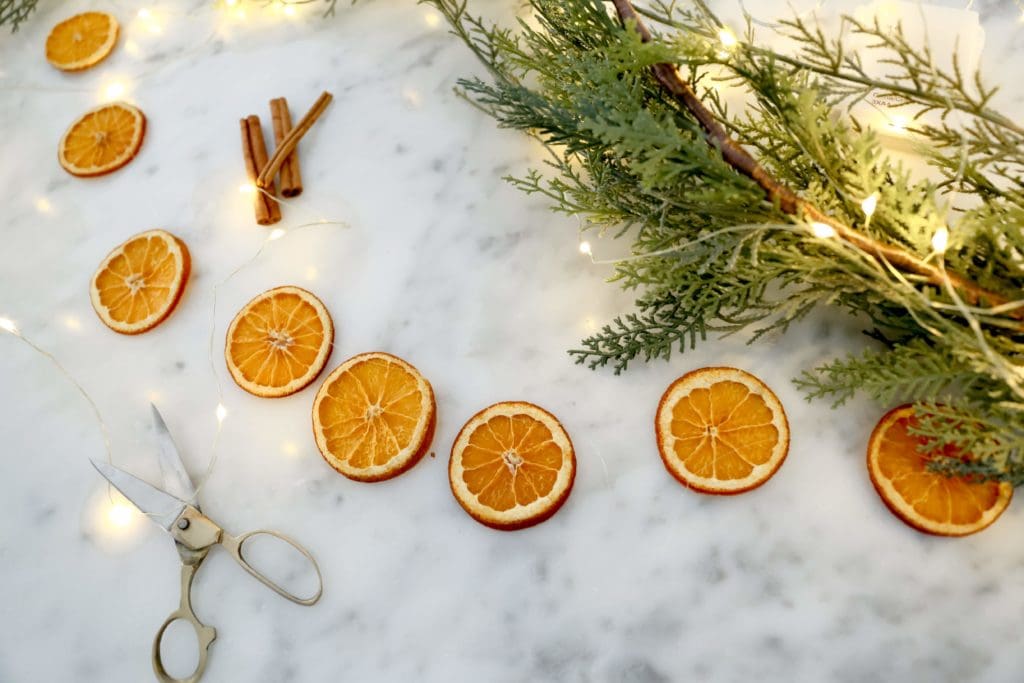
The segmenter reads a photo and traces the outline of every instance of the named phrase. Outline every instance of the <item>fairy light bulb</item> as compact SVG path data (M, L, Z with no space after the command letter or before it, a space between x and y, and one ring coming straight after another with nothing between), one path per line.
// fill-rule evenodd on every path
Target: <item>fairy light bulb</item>
M731 29L724 27L719 31L718 36L719 40L723 48L729 50L735 47L738 43L738 39Z
M38 197L35 202L35 206L38 212L45 214L51 213L53 208L51 203L44 197Z
M141 19L145 20L151 17L150 11L146 8L142 8L138 10L137 16Z
M218 403L215 413L218 423L218 424L223 423L227 416L228 412L226 408L222 403Z
M249 182L247 183L242 183L239 187L239 192L243 194L250 194L255 193L256 188L255 183Z
M279 239L286 235L286 230L279 228L275 228L269 233L268 237L268 241L274 241Z
M906 128L909 122L906 116L897 114L892 117L889 122L889 127L894 133L901 134L906 133Z
M8 318L4 317L0 317L0 329L1 329L11 334L18 336L19 332L18 328L14 321Z
M115 81L108 84L102 91L104 99L108 101L120 99L126 92L126 87L124 83L120 81Z
M114 502L109 508L107 512L107 519L113 527L123 529L129 526L133 522L134 512L131 505L123 502Z
M238 2L238 0L225 0L225 2L226 6L231 7L235 6Z
M944 226L940 226L936 231L932 237L931 244L934 251L939 254L943 254L947 250L949 238L949 230Z
M286 16L291 17L295 16L296 12L295 7L290 4L286 4L283 9L283 12Z
M810 226L812 232L817 238L826 239L835 237L837 233L833 227L827 224L820 222L813 222Z
M871 218L876 210L879 198L877 191L862 201L861 207L866 217Z
M582 241L579 245L579 250L581 254L588 256L592 255L592 249L591 244L587 241Z

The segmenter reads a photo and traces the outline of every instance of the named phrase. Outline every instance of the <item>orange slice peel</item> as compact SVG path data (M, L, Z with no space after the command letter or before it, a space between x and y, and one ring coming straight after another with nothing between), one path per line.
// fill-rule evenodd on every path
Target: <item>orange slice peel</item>
M113 330L122 334L133 335L148 331L166 319L177 306L184 292L191 271L191 258L185 243L165 230L151 230L134 236L111 251L101 263L91 281L90 290L91 303L102 322Z
M119 24L113 15L100 12L85 12L68 18L55 25L47 37L45 49L47 60L56 68L65 71L80 71L94 66L109 56L116 44L119 33Z
M245 391L260 397L277 398L294 394L312 383L324 368L333 348L334 326L331 317L323 304L315 295L300 287L284 286L266 291L249 301L234 318L226 333L225 360L232 378Z
M398 357L382 352L363 353L347 360L329 374L319 389L313 405L312 417L315 440L322 456L337 472L355 481L374 482L393 478L413 467L429 449L436 426L436 403L431 385L415 367Z
M668 472L689 488L709 494L738 494L762 485L778 470L787 455L789 446L789 428L784 409L775 394L757 377L737 368L711 367L693 371L684 375L671 384L662 396L655 418L655 429L659 453Z
M909 432L916 419L913 405L904 405L889 411L876 425L869 440L867 465L872 483L885 505L899 518L913 528L929 534L945 536L964 536L983 530L994 522L1009 505L1013 492L1013 486L1007 482L973 481L960 477L951 477L927 470L930 457L918 450L923 443L922 438ZM949 455L957 454L947 449Z
M117 102L100 106L85 113L68 128L60 142L58 150L58 162L67 172L80 177L92 177L108 174L126 165L137 155L145 135L146 119L139 109L127 103Z
M472 417L462 428L453 444L449 467L449 480L453 495L466 512L480 523L499 530L521 529L543 522L557 512L568 498L574 482L576 467L575 453L570 438L555 416L538 406L524 402L504 402L489 406Z

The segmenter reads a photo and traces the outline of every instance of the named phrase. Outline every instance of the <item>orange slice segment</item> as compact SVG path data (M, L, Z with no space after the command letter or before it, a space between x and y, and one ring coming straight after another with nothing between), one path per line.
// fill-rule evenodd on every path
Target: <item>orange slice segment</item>
M705 493L718 494L737 494L760 486L776 472L786 457L789 445L789 427L783 407L773 392L755 376L736 368L712 367L687 373L671 384L662 396L655 419L656 438L663 463L673 476L686 486Z
M124 166L136 156L142 144L146 127L146 119L142 112L134 106L120 102L100 106L86 113L71 125L65 133L59 144L58 161L64 169L75 176L88 177L104 175Z
M1009 505L1014 489L1008 482L978 482L927 471L929 456L918 452L923 439L908 432L915 420L913 405L905 405L889 411L877 424L869 440L867 464L872 484L888 508L904 522L922 532L946 536L963 536L981 531L995 521Z
M432 386L411 364L390 354L374 352L358 355L346 361L328 375L319 390L313 405L313 428L318 448L327 462L338 472L356 481L373 482L392 478L413 467L430 447L436 423L436 407Z
M453 445L449 466L449 480L455 498L471 517L490 527L503 530L521 529L545 521L563 505L573 486L576 468L574 449L567 433L554 416L538 406L524 402L502 402L484 409L471 418L460 431Z
M110 252L100 265L92 279L90 289L91 302L101 321L116 332L132 335L148 331L166 319L176 307L183 293L190 274L191 261L189 252L184 242L164 230L151 230L134 236Z
M119 28L117 20L111 15L100 12L86 12L71 17L57 24L51 31L46 40L46 58L54 67L66 71L80 71L93 66L107 57L112 51L118 38Z
M225 351L226 364L235 382L246 391L260 397L283 397L297 392L309 385L323 370L333 348L334 330L333 321L321 301L311 293L298 287L283 286L262 293L246 304L233 319L227 332Z

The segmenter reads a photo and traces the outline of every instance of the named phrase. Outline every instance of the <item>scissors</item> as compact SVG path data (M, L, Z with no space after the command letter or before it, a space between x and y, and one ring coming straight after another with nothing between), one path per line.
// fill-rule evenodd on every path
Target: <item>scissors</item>
M152 649L152 662L156 678L162 683L196 683L201 678L207 663L209 647L216 636L216 630L200 622L192 609L190 593L195 574L214 545L220 544L244 570L281 596L295 603L306 606L314 605L322 595L323 585L319 567L310 553L293 539L274 531L258 530L235 536L230 535L203 514L197 501L195 488L185 468L166 424L156 407L151 404L157 439L159 461L166 491L159 489L125 471L104 462L91 461L94 467L144 514L170 534L173 539L182 563L180 585L180 606L169 615L157 632ZM292 594L261 573L246 560L243 552L246 541L256 536L269 536L285 542L300 553L315 570L318 586L314 595L304 598ZM169 675L164 667L161 656L161 642L168 627L177 620L187 621L195 631L199 647L198 663L192 674L180 679Z

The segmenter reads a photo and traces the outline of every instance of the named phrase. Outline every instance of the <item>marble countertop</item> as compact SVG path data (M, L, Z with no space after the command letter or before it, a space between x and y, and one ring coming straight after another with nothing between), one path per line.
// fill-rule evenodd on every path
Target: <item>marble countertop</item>
M200 618L218 629L205 681L598 681L644 683L681 680L876 681L1020 681L1024 584L1024 508L1014 504L991 530L959 541L924 537L888 513L866 476L862 452L881 407L860 399L839 410L806 402L789 381L800 370L863 343L855 324L823 311L783 337L748 347L739 339L722 340L618 376L574 366L564 351L629 305L632 298L604 282L611 272L579 255L576 221L551 214L542 200L519 194L501 179L542 162L542 150L522 135L503 130L452 94L454 79L480 69L432 10L405 0L340 3L334 18L322 19L318 5L301 5L293 17L258 2L243 3L245 15L204 0L158 1L140 16L138 2L46 2L17 35L0 35L0 236L0 313L57 358L92 397L109 430L114 462L158 481L147 403L160 405L193 473L201 475L211 454L218 401L227 408L215 466L201 493L205 512L234 532L266 526L291 534L313 550L323 568L326 594L313 609L288 604L250 579L217 549L200 571L193 597ZM0 335L0 576L4 605L0 631L0 681L149 681L151 637L178 600L178 558L166 535L139 517L111 518L105 487L87 460L106 455L92 408L50 362L10 335ZM433 382L440 419L431 455L395 481L362 485L339 476L319 457L308 422L315 386L281 401L256 399L234 386L218 357L225 327L236 310L256 293L281 283L305 286L323 298L339 329L330 368L360 351L387 350L411 361ZM663 389L682 372L708 364L736 364L764 378L786 405L794 435L788 461L766 486L743 496L712 499L685 490L663 469L654 444L652 415ZM578 473L573 494L556 517L530 530L500 534L474 522L456 505L447 483L447 453L462 422L486 404L507 399L531 400L559 415L577 447ZM181 306L163 326L135 339L105 329L91 309L86 286L100 258L128 235L162 226L186 239L195 270ZM299 113L324 89L337 99L301 146L306 193L284 208L283 229L324 219L347 224L306 227L273 242L241 272L268 234L253 222L237 137L237 118L256 112L269 124L268 99L284 94ZM120 92L146 112L150 125L142 152L128 167L101 180L73 179L56 165L56 142L75 115ZM44 36L56 19L83 8L111 9L122 21L121 42L108 62L81 75L58 75L42 58ZM996 78L1012 82L1024 43L1019 8L1006 1L973 3L985 30L984 60ZM1022 116L1021 85L1007 82L1006 110ZM758 12L784 12L785 2L765 2Z

